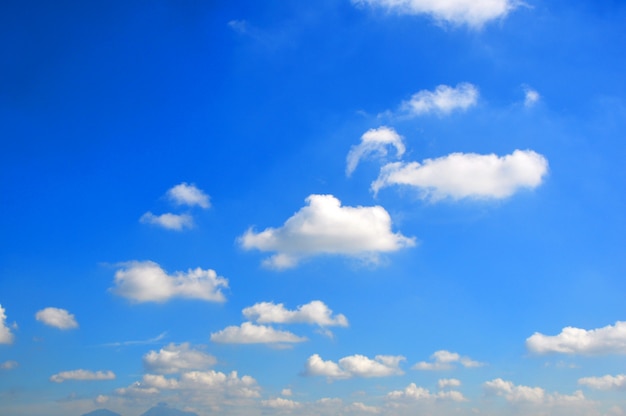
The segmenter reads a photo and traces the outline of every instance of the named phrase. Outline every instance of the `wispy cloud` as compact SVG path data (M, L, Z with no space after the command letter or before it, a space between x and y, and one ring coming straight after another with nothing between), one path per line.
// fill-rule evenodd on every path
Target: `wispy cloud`
M11 332L10 328L7 326L6 321L7 318L5 309L0 304L0 344L10 344L14 341L14 336Z
M447 400L459 402L468 401L461 392L453 390L443 391L432 393L427 389L418 386L414 383L410 383L405 389L392 391L387 394L386 398L390 401L399 401L403 400L416 401L441 400Z
M164 332L155 337L145 340L136 340L116 342L102 344L102 346L109 347L131 346L136 345L148 345L157 343L164 339L167 335L167 332Z
M187 228L188 229L193 228L193 217L188 214L177 214L167 213L159 215L156 215L149 211L140 217L140 223L155 225L167 229L179 231Z
M251 229L238 239L243 248L278 252L263 263L267 266L277 269L283 269L296 266L300 259L321 254L332 254L364 258L375 262L379 253L396 251L402 248L414 246L416 240L391 231L391 218L382 206L364 207L360 206L354 207L342 206L340 201L332 195L310 195L306 200L307 206L303 207L279 228L268 228L258 233Z
M466 25L469 27L477 29L482 27L486 23L496 19L504 18L508 13L518 6L521 2L514 0L448 0L444 1L440 0L352 0L353 3L360 6L365 5L384 9L398 14L411 15L420 15L422 14L430 16L437 21L448 23L454 25Z
M441 116L450 114L455 111L464 111L476 105L479 95L479 91L477 87L470 83L460 83L455 87L451 87L447 85L440 85L436 87L434 91L424 90L417 92L408 100L402 102L395 115L409 118L431 114L436 114Z
M430 363L424 361L416 363L412 368L416 370L430 370L435 371L452 369L457 363L467 368L471 368L483 366L485 364L473 360L468 357L460 356L458 353L450 352L446 350L439 350L432 354Z
M350 176L356 168L358 164L361 160L374 157L379 158L384 158L387 154L387 148L391 146L396 149L396 157L400 157L404 154L405 150L403 139L393 128L383 126L376 129L370 129L361 136L361 141L358 145L352 146L347 156L346 176Z
M395 185L411 186L417 188L421 198L436 201L448 198L455 200L467 198L474 199L501 199L509 197L521 189L534 189L541 184L548 171L548 163L545 157L531 150L515 150L512 154L503 156L493 154L483 155L472 153L454 153L440 158L424 160L421 164L417 162L395 162L383 166L377 179L372 183L371 188L375 194L383 188Z
M614 375L607 375L600 377L586 377L578 379L578 384L587 386L592 389L601 390L622 390L626 389L626 375L624 374Z
M55 374L50 377L50 381L57 383L62 383L69 380L78 381L90 381L111 380L115 379L115 374L111 371L93 371L81 369L76 370L65 371Z
M119 264L123 267L115 273L114 287L110 289L114 294L139 302L164 302L174 298L198 299L206 301L222 302L226 300L221 290L228 287L228 280L217 275L215 271L211 269L204 270L200 268L190 269L186 272L177 272L172 275L167 274L157 263L150 261L132 261Z
M62 330L74 329L79 327L74 315L68 312L67 310L53 307L48 307L37 312L35 316L37 320L45 324Z
M529 337L526 341L526 346L531 352L539 354L552 353L577 354L626 354L626 321L617 321L615 325L609 325L602 328L587 330L574 327L564 327L560 334L552 336L542 334L538 332Z

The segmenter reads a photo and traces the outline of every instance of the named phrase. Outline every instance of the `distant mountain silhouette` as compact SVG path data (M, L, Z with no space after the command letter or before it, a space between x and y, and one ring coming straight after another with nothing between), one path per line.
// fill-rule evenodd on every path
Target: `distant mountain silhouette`
M81 415L84 416L121 416L121 415L115 412L111 411L107 409L100 409Z
M150 409L140 416L198 416L196 413L179 410L174 408L170 408L167 404L162 403Z

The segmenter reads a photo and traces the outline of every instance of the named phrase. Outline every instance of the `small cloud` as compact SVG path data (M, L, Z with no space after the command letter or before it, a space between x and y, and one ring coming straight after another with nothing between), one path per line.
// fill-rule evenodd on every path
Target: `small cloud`
M371 188L375 195L382 188L394 185L403 185L418 188L421 198L436 201L448 198L455 200L467 198L478 199L501 199L509 197L522 188L534 189L540 185L548 170L548 163L545 157L531 150L515 150L512 154L500 157L494 154L483 155L471 153L455 153L435 159L426 159L421 164L417 162L406 163L402 162L391 163L382 167L378 179L372 183Z
M379 407L367 405L361 402L354 402L348 406L346 410L349 411L354 411L359 413L357 414L362 414L366 413L373 414L378 414L382 411Z
M7 318L5 309L0 304L0 344L10 344L13 342L14 336L11 332L11 329L7 326L6 322L6 318Z
M167 191L167 197L177 205L198 206L207 210L210 206L210 197L201 190L197 188L194 184L188 184L184 182L173 187Z
M387 394L386 399L390 401L419 401L442 400L448 400L458 402L468 401L467 400L462 393L453 390L443 391L436 393L432 393L427 389L418 386L414 383L410 383L404 390L398 390L392 391Z
M265 400L261 400L261 406L276 409L296 409L302 407L301 403L293 401L294 400L284 399L279 397L273 399Z
M220 343L243 344L254 344L259 343L264 344L287 343L298 343L306 341L307 338L297 336L290 332L277 330L271 327L262 325L256 325L249 322L245 322L239 326L230 326L220 331L211 334L210 338L212 342Z
M524 103L525 107L532 107L539 101L541 97L539 93L535 90L528 87L524 87L525 94L525 98Z
M626 374L620 374L615 376L610 375L606 375L601 377L586 377L578 379L578 384L586 386L592 389L599 390L626 390Z
M405 373L399 367L400 363L406 359L402 356L378 355L373 359L358 354L342 358L336 363L332 361L324 361L317 353L308 358L305 367L305 374L309 376L326 376L329 380L340 379L346 379L356 377L366 378L375 377L383 377L395 375L401 375Z
M398 116L411 118L430 114L447 115L455 111L464 111L476 105L479 95L478 88L469 83L461 83L454 87L443 85L437 86L434 91L422 90L416 93L408 100L402 102L397 113Z
M243 20L232 20L228 22L228 26L236 32L240 34L244 34L248 33L249 29L249 26L247 21Z
M391 231L391 218L382 206L364 207L360 206L354 207L342 206L340 201L332 195L310 195L306 200L307 204L285 222L284 226L277 228L268 228L258 233L251 229L238 239L243 248L278 252L263 263L271 268L282 269L295 266L300 259L321 254L332 254L364 258L376 262L379 253L396 251L402 248L414 246L416 240Z
M19 365L17 361L11 360L10 360L0 363L0 370L10 370L15 369Z
M45 324L62 330L74 329L79 327L74 315L68 312L67 310L53 307L49 307L37 312L35 316L37 320Z
M376 129L370 129L361 136L361 143L357 145L352 146L347 156L346 176L350 176L356 168L360 160L373 157L384 158L387 154L387 149L390 145L396 149L396 157L400 157L405 153L405 148L402 137L392 128L383 126Z
M442 389L450 387L457 387L461 386L461 381L457 379L451 378L449 379L442 379L438 380L438 389Z
M50 377L50 381L57 383L61 383L69 380L82 381L90 381L111 380L115 379L115 374L111 371L97 371L95 372L87 370L81 369L77 369L79 370L66 371L55 374Z
M146 340L137 340L125 341L108 343L101 345L107 347L115 347L135 345L141 345L154 344L160 341L166 337L167 332L163 332L157 336Z
M588 330L572 327L564 327L560 334L553 336L546 335L539 333L534 334L526 340L526 346L529 351L539 354L553 353L598 355L609 354L626 354L626 321L617 321L615 325L609 325L602 328Z
M492 395L504 397L507 402L518 404L544 405L559 406L580 406L588 403L582 392L579 390L570 395L564 395L557 393L548 393L543 389L539 387L533 387L520 385L516 385L510 381L506 381L500 378L485 382L484 387L485 391L488 395Z
M508 13L523 3L517 0L494 0L488 1L466 0L451 0L447 1L435 0L352 0L352 3L358 6L370 6L374 8L381 8L402 15L428 15L438 22L459 26L465 25L473 29L479 29L488 22L506 17Z
M458 363L467 368L473 368L482 366L485 364L470 359L469 357L463 357L458 354L444 350L438 350L431 356L432 362L419 362L412 367L412 369L419 370L426 370L435 371L452 369L456 363Z
M284 396L289 397L293 395L292 390L288 388L284 388L281 392L281 395Z
M348 320L344 315L340 314L333 316L333 312L323 301L315 300L307 304L298 306L296 310L287 310L282 303L278 304L271 302L261 302L254 305L243 310L243 315L248 319L260 323L282 323L286 324L299 323L315 324L323 327L328 326L337 326L348 327Z
M200 268L190 269L186 272L177 272L173 275L167 274L158 264L151 261L129 261L121 264L122 268L115 273L114 287L110 289L114 294L139 302L164 302L176 297L180 298L195 299L214 302L225 302L225 297L220 289L228 287L228 280L217 275L215 271L211 269L204 270Z
M143 360L144 366L148 372L163 374L179 373L183 371L207 369L216 364L217 360L214 356L195 349L191 348L189 343L176 344L172 343L164 347L157 352L153 350L144 355Z
M180 231L186 228L193 228L193 217L188 214L177 214L167 213L159 215L156 215L148 211L140 218L140 223L155 225L167 229Z

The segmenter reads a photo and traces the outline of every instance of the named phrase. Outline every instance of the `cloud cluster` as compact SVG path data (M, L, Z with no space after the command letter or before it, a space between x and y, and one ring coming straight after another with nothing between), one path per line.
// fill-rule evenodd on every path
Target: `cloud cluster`
M200 268L190 269L186 272L177 272L173 275L167 274L157 263L150 261L131 261L121 264L122 268L115 273L114 286L111 291L120 296L139 302L164 302L176 297L192 299L198 299L215 302L225 302L225 297L220 289L228 287L228 280L218 276L214 270L210 269L204 270Z
M367 5L382 8L399 14L414 15L419 15L424 14L432 17L437 21L457 25L466 25L472 28L480 28L487 22L504 17L517 6L520 2L513 0L448 0L444 1L440 0L351 0L355 5Z
M356 168L360 160L373 157L384 158L387 154L387 148L391 146L395 148L397 158L401 157L405 152L405 148L402 137L392 128L383 126L376 129L370 129L361 136L361 142L357 145L352 146L347 156L346 176L350 176Z
M264 264L275 269L282 269L295 266L301 258L323 254L334 254L364 258L375 261L379 253L396 251L402 248L415 246L415 240L391 231L391 217L382 206L364 207L360 206L354 207L342 206L340 201L332 195L313 195L306 198L307 206L302 208L285 222L281 228L268 228L258 233L250 229L238 239L244 249L257 249L263 251L278 252L266 260Z
M617 321L615 325L609 325L605 327L596 329L588 330L572 327L564 327L560 334L553 336L546 335L539 333L535 333L526 340L526 346L529 351L539 354L554 353L577 354L626 354L626 321Z
M91 381L112 380L116 378L115 374L111 371L95 371L97 372L81 369L76 370L60 372L51 376L50 381L57 383L62 383L69 380L80 381Z
M598 390L622 390L626 389L626 374L620 374L615 376L610 375L606 375L601 377L585 377L578 380L578 384L587 386L587 387Z
M326 376L329 380L338 379L346 379L356 377L366 378L375 377L383 377L395 375L401 375L405 373L399 367L400 363L406 359L402 356L378 355L373 359L358 354L342 358L336 363L332 361L324 361L317 353L307 358L304 374L311 376Z
M6 323L6 318L7 318L5 309L0 304L0 344L12 344L14 337Z
M177 373L187 370L202 370L207 369L214 365L217 361L215 357L211 355L190 347L189 343L176 344L171 343L158 351L150 350L143 358L144 366L148 372L154 373L165 374Z
M482 366L485 364L473 360L468 357L463 357L458 354L444 350L439 350L431 355L432 362L427 362L423 361L417 363L411 368L417 370L429 370L433 371L444 370L448 370L453 368L455 363L458 363L467 368L473 368Z
M210 197L205 193L194 185L183 182L169 189L166 193L167 198L175 205L192 207L197 206L204 209L210 208ZM140 222L146 224L155 225L167 229L179 231L192 228L194 227L193 217L188 213L177 214L171 213L166 213L158 215L148 211L140 217Z
M276 409L284 409L291 410L300 408L302 405L301 403L291 400L278 397L279 398L275 398L261 401L261 406Z
M255 344L260 343L265 344L288 343L297 343L306 341L307 338L298 336L290 332L275 329L269 326L261 325L256 325L250 322L245 322L238 326L228 326L227 328L211 334L210 340L217 343L240 344Z
M342 313L334 316L332 311L323 301L315 300L307 304L298 306L296 310L287 310L282 303L278 304L271 302L261 302L254 305L243 310L243 315L248 319L260 323L278 323L287 324L300 323L315 324L321 326L335 326L348 327L348 320Z
M387 400L394 401L409 400L413 401L432 400L448 400L458 402L468 401L461 392L453 390L441 391L436 393L432 393L427 389L418 386L414 383L410 383L404 390L398 390L389 392L386 396Z
M68 312L67 310L53 307L48 307L37 312L35 316L37 321L39 321L47 325L63 330L78 328L78 324L74 315Z
M402 102L398 114L407 117L413 117L431 114L447 115L455 111L462 111L476 105L479 96L479 92L477 87L470 83L461 83L454 87L443 85L437 86L434 91L422 90L412 95L410 99Z
M509 403L522 404L545 405L571 405L575 406L588 403L582 392L578 390L571 395L564 395L557 393L548 393L543 389L539 387L532 387L520 385L516 385L510 381L506 381L500 378L498 378L484 383L485 392L490 395L494 395L504 397Z
M454 153L440 158L424 160L421 164L417 162L398 162L387 164L381 169L379 177L372 183L371 188L374 193L385 187L396 185L405 185L415 187L419 190L421 198L436 201L447 198L457 200L465 198L482 199L502 199L510 196L522 188L533 189L540 185L548 170L548 163L545 157L531 150L515 150L511 155L499 156L493 154L483 155L471 153Z

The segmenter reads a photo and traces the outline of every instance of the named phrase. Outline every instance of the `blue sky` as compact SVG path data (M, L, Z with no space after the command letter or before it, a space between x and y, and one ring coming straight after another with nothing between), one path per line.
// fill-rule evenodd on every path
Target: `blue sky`
M0 414L77 415L102 407L133 416L160 402L203 415L483 414L626 415L626 317L625 313L626 148L626 7L621 1L407 0L325 0L310 2L280 0L259 2L217 1L4 2L0 16L0 126Z

